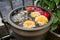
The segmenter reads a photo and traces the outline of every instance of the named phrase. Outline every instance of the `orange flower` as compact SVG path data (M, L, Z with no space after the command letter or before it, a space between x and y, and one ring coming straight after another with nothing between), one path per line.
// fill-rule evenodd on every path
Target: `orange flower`
M23 25L23 26L27 28L31 28L35 27L35 23L32 21L28 20L24 22Z
M41 26L47 24L48 20L45 16L41 15L35 18L36 23L37 23Z
M39 12L38 12L33 12L29 15L32 15L30 16L34 18L41 15L40 14Z

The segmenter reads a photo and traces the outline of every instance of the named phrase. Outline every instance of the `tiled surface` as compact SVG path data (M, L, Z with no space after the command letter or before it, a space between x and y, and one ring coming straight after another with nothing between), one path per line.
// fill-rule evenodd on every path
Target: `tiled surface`
M33 4L32 0L24 0L24 5L27 6L33 6Z
M0 1L0 10L2 14L4 21L7 21L7 16L10 11L11 11L11 7L9 1L7 0L2 0L4 1Z
M22 0L12 0L13 8L20 7L18 6L23 6L23 4Z

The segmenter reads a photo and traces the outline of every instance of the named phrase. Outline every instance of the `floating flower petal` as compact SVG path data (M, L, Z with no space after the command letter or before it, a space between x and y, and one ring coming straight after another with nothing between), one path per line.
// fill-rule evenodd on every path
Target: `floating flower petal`
M34 18L41 15L40 14L39 12L32 12L31 15L32 18Z
M47 24L48 20L45 16L41 15L35 18L36 23L37 23L41 26Z
M35 27L35 23L32 21L28 20L24 22L23 25L25 28L31 28Z

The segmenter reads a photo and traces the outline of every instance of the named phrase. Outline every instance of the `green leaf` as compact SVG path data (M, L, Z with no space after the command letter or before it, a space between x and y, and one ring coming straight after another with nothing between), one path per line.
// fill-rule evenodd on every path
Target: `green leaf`
M51 29L49 30L54 31L56 28L57 30L57 25L56 24L52 24L51 27Z
M53 22L53 24L57 23L59 19L56 17L54 17Z
M60 19L60 10L57 10L57 15Z
M55 12L52 12L53 17L54 16L57 16L56 10Z
M57 5L58 5L60 0L54 0L54 1L56 4Z
M60 24L60 20L59 18L58 24Z
M49 6L50 11L51 10L55 8L56 6L55 2L51 2Z
M42 4L42 2L38 1L36 6L41 6Z
M42 1L42 6L43 8L47 8L48 6L43 2Z
M52 13L53 17L53 24L56 24L59 20L57 16L56 17L56 13Z
M58 19L58 24L60 24L60 10L57 10L57 16L59 20Z
M43 2L45 2L49 7L50 3L50 0L43 0Z

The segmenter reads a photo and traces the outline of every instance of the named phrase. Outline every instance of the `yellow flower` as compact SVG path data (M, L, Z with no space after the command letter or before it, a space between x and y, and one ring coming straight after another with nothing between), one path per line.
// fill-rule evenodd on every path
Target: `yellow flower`
M23 25L23 26L27 28L31 28L35 27L35 23L32 21L28 20L24 22Z
M30 16L34 18L41 15L40 14L39 12L38 12L33 12L29 15L32 15Z
M37 23L41 26L47 24L48 20L45 16L41 15L35 18L36 23Z

